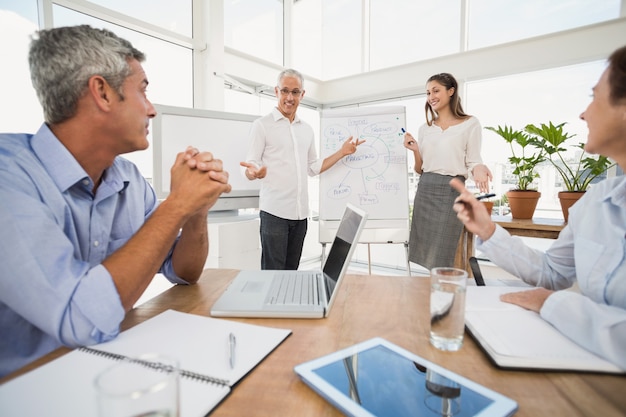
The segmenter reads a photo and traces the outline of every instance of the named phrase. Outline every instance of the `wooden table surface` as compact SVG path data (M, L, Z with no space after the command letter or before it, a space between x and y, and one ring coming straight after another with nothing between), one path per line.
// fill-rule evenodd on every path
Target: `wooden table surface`
M492 220L507 230L510 234L520 236L542 238L556 239L561 231L566 225L563 219L534 218L530 219L515 219L505 216L492 216Z
M414 353L511 398L518 402L519 410L515 416L598 416L606 417L626 415L626 377L591 373L520 371L501 370L494 366L470 336L466 334L464 345L459 352L441 352L429 344L429 280L425 278L350 274L346 276L329 317L324 319L231 319L242 322L290 329L294 332L270 355L236 385L230 395L212 412L210 416L341 416L339 412L302 382L293 371L295 365L377 336L382 337ZM174 287L128 313L121 328L127 329L167 309L208 316L211 306L236 274L236 270L209 270L205 271L197 285ZM62 348L0 381L5 381L65 353L69 349Z

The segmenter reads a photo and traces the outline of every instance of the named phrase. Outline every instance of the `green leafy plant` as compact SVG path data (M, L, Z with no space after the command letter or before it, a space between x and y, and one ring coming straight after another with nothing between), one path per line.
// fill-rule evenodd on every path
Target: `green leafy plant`
M563 127L566 123L555 125L551 122L547 125L542 123L539 127L530 123L524 129L531 137L531 143L538 149L548 155L548 159L556 169L562 178L566 191L586 191L592 180L614 165L608 158L601 156L594 158L584 152L584 142L569 146L583 150L573 163L567 163L564 158L564 153L568 150L563 146L569 139L575 136L565 132Z
M496 133L506 141L510 145L511 151L511 156L507 159L514 167L513 173L517 179L517 190L535 190L530 188L533 182L539 175L536 169L537 165L546 160L543 152L540 148L538 153L530 153L528 149L535 149L534 139L524 131L514 129L510 126L504 125L503 127L499 126L497 128L489 127L485 128ZM518 156L514 145L518 145L520 149Z

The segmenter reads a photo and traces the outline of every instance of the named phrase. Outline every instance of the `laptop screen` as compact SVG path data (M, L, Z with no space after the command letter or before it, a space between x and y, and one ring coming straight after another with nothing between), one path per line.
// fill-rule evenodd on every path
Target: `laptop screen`
M350 261L350 251L353 245L356 244L363 219L362 215L354 211L348 206L345 211L336 235L323 268L325 280L326 289L328 297L332 294L344 268Z

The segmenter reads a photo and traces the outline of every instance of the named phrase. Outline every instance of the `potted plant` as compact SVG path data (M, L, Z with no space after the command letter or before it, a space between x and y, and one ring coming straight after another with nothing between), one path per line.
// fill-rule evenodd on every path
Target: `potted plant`
M542 123L539 128L531 123L525 127L525 131L533 138L532 144L546 154L549 160L562 178L565 189L558 194L564 218L568 222L568 210L586 191L593 180L614 165L608 158L601 156L594 158L584 152L584 143L579 143L575 145L570 145L571 148L577 148L582 150L579 155L568 163L565 159L564 154L567 150L563 145L573 136L564 131L563 127L566 123L555 125L551 121L547 125Z
M505 125L502 127L486 127L486 129L493 131L505 140L510 145L511 151L511 156L507 159L514 167L513 173L516 177L516 188L511 190L506 193L510 206L512 217L519 219L531 219L533 215L541 193L532 187L534 180L540 176L536 169L537 165L545 160L544 152L540 149L538 153L532 153L528 150L537 148L532 147L534 139L530 137L527 133L521 130L516 130L509 126ZM516 145L519 149L519 154L515 151Z

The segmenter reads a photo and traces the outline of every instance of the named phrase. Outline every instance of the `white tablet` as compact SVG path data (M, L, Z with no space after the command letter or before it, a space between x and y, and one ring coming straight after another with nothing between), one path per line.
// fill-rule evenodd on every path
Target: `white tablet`
M442 416L467 417L471 416L492 417L512 416L518 408L516 402L506 397L409 352L381 338L374 338L314 360L298 365L294 369L304 382L324 398L348 416L363 417Z

